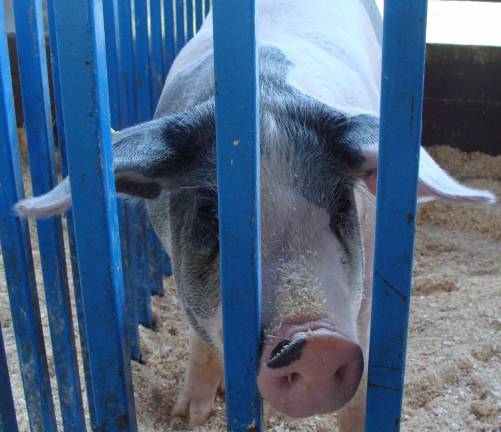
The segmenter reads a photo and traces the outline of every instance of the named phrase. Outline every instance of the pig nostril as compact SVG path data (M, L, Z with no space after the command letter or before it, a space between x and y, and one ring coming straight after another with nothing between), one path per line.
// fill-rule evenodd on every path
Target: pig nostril
M292 341L286 339L280 342L273 350L271 354L269 359L266 364L268 368L275 369L282 368L288 366L299 359L301 357L303 348L306 344L306 338L299 338Z
M294 384L300 380L301 379L301 375L300 374L296 372L292 372L282 377L282 381L284 385L289 386Z
M345 377L347 372L348 367L349 366L345 365L337 369L334 375L334 379L342 381Z
M290 341L286 339L284 339L275 347L271 353L270 358L270 360L281 353L290 343Z

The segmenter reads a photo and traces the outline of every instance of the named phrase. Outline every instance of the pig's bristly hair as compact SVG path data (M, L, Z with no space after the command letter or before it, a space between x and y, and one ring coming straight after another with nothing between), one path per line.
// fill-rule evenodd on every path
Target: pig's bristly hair
M41 196L24 199L20 201L14 206L14 210L17 215L26 218L38 218L36 219L46 218L63 213L71 207L71 193L69 179L67 177L53 189L47 193Z

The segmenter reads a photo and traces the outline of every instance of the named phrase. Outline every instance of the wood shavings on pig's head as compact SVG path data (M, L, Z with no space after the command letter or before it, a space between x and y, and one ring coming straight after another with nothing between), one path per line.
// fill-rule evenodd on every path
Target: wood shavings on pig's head
M278 267L279 279L278 287L276 293L276 306L273 320L265 330L265 335L274 335L278 329L284 322L299 322L302 318L307 317L312 320L327 315L326 303L327 301L325 293L322 289L318 277L312 273L308 267L308 261L304 255L300 255L294 260L288 262L284 262Z

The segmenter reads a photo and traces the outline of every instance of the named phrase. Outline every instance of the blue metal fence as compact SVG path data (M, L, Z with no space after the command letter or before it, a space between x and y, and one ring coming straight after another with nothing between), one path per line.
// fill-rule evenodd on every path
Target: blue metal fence
M22 175L18 145L10 68L6 38L4 9L0 7L0 132L1 136L0 157L0 237L11 311L25 395L26 405L29 415L30 427L34 430L55 430L56 423L45 350L40 313L37 296L30 237L27 222L17 219L10 209L16 201L24 197ZM11 422L14 413L5 412L6 421ZM5 400L6 409L11 406L8 395Z
M32 0L14 1L14 11L22 97L33 194L40 195L46 193L57 184L52 129L51 107L50 103L42 8L41 2ZM79 380L75 346L73 338L73 327L65 259L62 224L60 218L36 221L46 300L57 380L64 427L75 430L83 430L84 426L82 399Z
M48 0L49 29L43 29L41 0L18 0L14 2L24 110L34 194L44 193L57 182L44 34L49 33L57 141L61 154L63 176L68 162L74 209L67 220L75 296L91 426L93 430L128 431L137 430L129 358L140 360L138 323L152 326L151 294L162 294L162 267L168 275L170 267L140 207L116 201L111 159L110 126L119 129L152 118L165 77L176 54L200 27L211 3L206 0L137 0L101 2L97 0ZM221 273L225 351L228 429L234 431L262 430L261 403L255 380L259 362L260 318L259 175L259 122L254 13L255 0L241 1L237 8L232 0L218 0L214 12L217 144L221 251ZM385 5L380 161L379 165L376 248L366 427L368 431L398 430L402 398L411 277L421 117L426 13L426 0L386 0ZM56 430L56 420L44 344L27 222L15 218L10 209L23 195L23 181L17 143L3 4L0 13L0 238L28 414L32 430ZM52 219L37 223L45 291L64 430L86 430L74 338L61 219ZM18 430L0 326L0 430Z

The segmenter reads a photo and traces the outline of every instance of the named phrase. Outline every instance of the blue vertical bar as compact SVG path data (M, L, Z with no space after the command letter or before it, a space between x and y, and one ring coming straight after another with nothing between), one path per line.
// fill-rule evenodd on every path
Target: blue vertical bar
M102 3L98 0L54 0L54 13L59 60L59 70L70 176L84 317L86 326L91 387L87 392L94 401L96 430L117 431L137 431L126 331L125 310L114 179L113 178L105 46Z
M139 235L133 231L133 224L134 220L130 214L134 211L133 206L126 204L124 208L125 219L127 220L126 228L127 232L120 235L127 235L127 256L125 262L127 269L127 277L125 280L125 296L128 340L131 354L131 358L137 361L141 360L140 344L139 339L139 310L137 296L137 286L140 275L138 266L135 266L133 260L138 257L134 252L132 241Z
M119 18L118 16L119 32L120 36L119 41L120 75L120 81L123 85L122 101L121 108L121 124L120 129L131 126L137 122L137 97L134 78L134 52L132 22L132 13L131 0L120 2L118 10Z
M56 41L54 17L52 0L47 1L47 7L49 30L51 63L56 117L58 136L58 142L61 153L61 159L62 177L68 176L66 145L64 131L64 122L62 108L60 83L59 80L59 66L57 45ZM88 347L86 338L85 323L83 317L83 307L81 301L79 272L76 253L76 245L72 212L70 209L66 215L71 267L76 306L82 359L86 384L87 388L90 388L90 380L88 363ZM91 422L91 426L95 426L95 412L92 400L88 398L89 408L89 415Z
M17 0L13 3L16 28L16 34L23 108L28 145L33 193L38 196L46 193L57 184L54 159L54 145L52 133L48 76L41 0ZM66 268L62 224L60 218L37 221L37 228L49 323L63 423L65 428L77 431L85 430L85 424L73 329L73 325Z
M175 35L176 31L174 23L174 0L163 0L164 26L164 34L165 38L164 47L164 80L167 75L174 60L176 53L176 40Z
M119 73L120 57L120 53L117 42L119 39L118 12L118 0L108 0L103 3L104 20L106 35L106 48L108 75L108 82L110 105L110 115L111 127L116 130L120 130L120 108L122 104L121 99L123 93L120 87Z
M185 44L186 40L185 27L185 0L175 0L175 16L176 38L176 55Z
M28 227L27 222L19 219L12 212L13 205L23 197L23 184L20 160L17 142L17 136L9 57L6 36L6 27L4 9L0 6L0 222L0 238L13 324L30 425L32 430L56 430L56 424L39 308Z
M223 315L225 375L228 427L228 431L262 431L262 408L256 380L259 363L260 341L260 300L261 296L259 198L259 169L260 153L259 142L258 81L255 33L255 5L253 0L240 1L237 8L232 0L218 0L214 10L214 57L216 84L217 176L218 175L220 249L221 257L221 280Z
M204 0L204 14L206 17L209 12L211 7L211 3L210 0Z
M172 264L170 258L166 252L162 245L161 246L161 256L162 268L162 272L164 276L171 276L172 274ZM162 296L164 293L163 284L160 292L155 292L153 293Z
M134 65L134 50L132 20L132 5L131 0L120 2L119 15L119 29L120 37L119 41L120 65L120 81L123 87L121 110L121 128L131 126L137 122L137 94L134 77L135 72ZM134 238L139 235L136 229L138 225L137 211L130 204L126 204L128 248L127 265L127 276L125 281L128 330L128 336L131 349L131 357L136 360L140 360L139 337L138 326L139 320L136 288L141 282L141 265L137 250L131 242L140 242Z
M12 392L6 356L3 339L1 323L0 324L0 402L0 431L17 432L18 430L15 409Z
M187 25L186 27L187 41L191 39L193 37L194 33L194 20L195 16L194 9L193 0L186 0L186 17Z
M136 76L137 90L139 97L139 115L138 120L142 122L152 120L153 104L151 65L152 57L150 40L149 17L150 8L147 6L154 0L135 0L135 15L136 37L135 42ZM143 278L139 286L139 301L140 311L139 315L141 324L147 327L152 327L153 323L151 307L151 292L158 290L158 286L162 283L162 275L160 269L160 255L157 243L151 243L151 227L144 208L138 208L141 227L141 236L135 244L141 251L137 253L143 258L137 263L143 266Z
M137 262L135 262L137 274L138 278L134 287L135 291L138 313L139 323L146 327L151 328L153 323L151 304L151 298L150 273L148 244L146 211L142 205L131 206L130 212L131 218L134 222L134 234L130 239L130 248L135 251Z
M417 186L421 129L424 73L427 1L423 0L387 0L385 4L380 135L377 194L377 214L370 347L366 426L366 431L399 431L402 402L411 286Z
M163 89L164 77L164 50L163 46L164 42L163 21L164 23L163 8L163 0L149 0L149 15L151 24L150 51L150 64L152 104L152 113L154 113ZM148 223L148 239L150 279L152 283L151 290L151 294L163 294L163 274L162 267L163 259L169 259L166 255L162 253L162 247L152 227Z
M157 295L163 295L163 270L162 268L163 264L162 259L168 259L167 255L162 253L162 248L159 240L153 228L149 222L148 225L147 237L148 245L149 277L151 285L150 294ZM153 326L153 315L151 315L151 323ZM151 302L148 298L150 305L150 311L151 309Z
M142 122L151 120L152 116L151 99L150 68L149 41L148 18L148 2L144 0L134 0L134 9L135 31L136 33L134 51L135 59L135 77L136 91L138 95L138 121Z
M151 37L151 43L150 47L151 55L151 85L152 103L151 112L154 112L162 91L164 78L163 77L163 65L162 16L162 0L150 0Z
M118 0L103 2L105 28L109 94L110 95L111 125L116 131L122 127L122 116L126 115L124 104L127 99L125 91L125 84L121 77L122 60L120 42L120 25ZM118 204L121 246L122 250L122 264L124 275L127 328L131 357L136 360L140 360L139 341L139 335L137 329L137 317L134 311L135 305L131 303L135 297L131 292L134 288L135 278L133 260L134 256L130 255L130 238L129 234L131 229L128 218L127 203L119 199ZM132 57L133 53L129 51L125 56Z
M196 27L196 31L198 32L203 22L204 17L203 10L203 0L195 0L195 7Z

